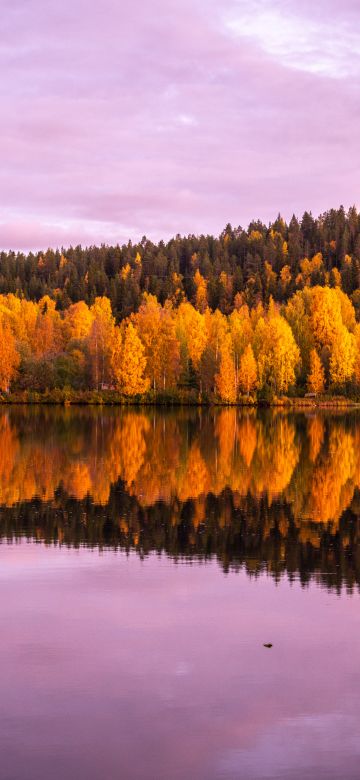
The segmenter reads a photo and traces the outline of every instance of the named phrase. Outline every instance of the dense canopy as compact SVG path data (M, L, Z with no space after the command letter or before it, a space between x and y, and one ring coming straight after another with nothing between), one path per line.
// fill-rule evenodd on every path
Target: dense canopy
M227 227L218 239L210 236L177 237L168 243L153 244L145 239L138 245L48 251L43 254L2 253L0 257L0 390L111 389L131 398L145 393L185 395L191 393L197 398L233 403L246 397L270 398L291 392L356 391L360 382L360 327L357 322L360 309L360 217L354 207L346 214L342 208L328 212L317 219L305 212L300 224L294 217L288 226L280 217L269 227L255 221L246 230Z

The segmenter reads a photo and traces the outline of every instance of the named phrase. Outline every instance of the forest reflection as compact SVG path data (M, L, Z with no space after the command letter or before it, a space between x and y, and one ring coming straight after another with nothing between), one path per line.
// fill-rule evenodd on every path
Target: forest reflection
M247 411L231 408L162 410L151 408L96 408L24 407L1 407L0 413L0 538L25 537L58 544L120 547L146 556L152 550L187 559L217 556L224 568L245 566L250 575L266 569L276 578L285 573L304 582L315 576L331 587L360 585L360 419L355 412L339 415L333 413L289 414L277 411Z

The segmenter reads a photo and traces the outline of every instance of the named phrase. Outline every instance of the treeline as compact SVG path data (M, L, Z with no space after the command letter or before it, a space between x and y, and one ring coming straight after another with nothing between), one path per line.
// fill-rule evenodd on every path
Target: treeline
M360 391L360 325L356 321L354 304L340 286L306 286L281 305L272 298L265 307L261 302L251 308L239 297L232 312L226 316L218 309L212 310L201 295L196 306L184 299L176 305L169 299L162 305L153 294L144 293L139 309L117 324L109 297L97 297L90 307L84 300L74 303L60 311L48 295L36 302L10 294L0 296L0 391L42 391L60 388L75 391L113 391L128 399L166 397L230 403L260 399L270 400L283 394L337 392L359 395Z
M360 309L360 216L354 207L347 212L342 208L331 210L316 219L307 211L299 222L294 216L288 224L280 217L270 226L258 221L252 222L247 229L227 227L219 237L207 236L176 237L167 243L154 244L145 237L137 244L83 248L79 246L65 250L23 254L19 252L0 253L0 293L12 293L36 302L48 295L56 301L58 309L65 310L73 303L83 301L91 307L97 297L108 296L116 320L120 321L139 309L144 291L155 296L162 305L168 300L176 305L185 298L201 311L207 306L228 315L241 303L253 307L260 303L267 304L272 296L276 302L284 303L297 291L309 286L340 286L351 299L356 309Z

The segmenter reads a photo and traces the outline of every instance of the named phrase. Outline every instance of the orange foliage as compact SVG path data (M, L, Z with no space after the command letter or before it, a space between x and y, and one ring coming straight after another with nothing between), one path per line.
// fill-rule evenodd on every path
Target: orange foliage
M325 377L324 370L317 352L314 348L310 354L310 371L308 377L308 387L309 391L316 394L324 392Z
M10 385L16 374L16 372L20 362L20 357L17 351L14 337L13 336L10 327L0 319L0 390L5 391L9 389Z
M234 358L230 333L229 333L223 338L220 350L221 350L221 354L219 370L215 378L217 391L222 401L229 403L234 403L236 400L236 382Z
M257 366L251 344L248 344L241 358L239 373L239 386L244 392L248 394L256 388L257 384Z
M360 338L353 303L339 287L304 286L281 309L271 297L267 310L260 302L249 311L242 294L236 293L233 311L227 316L218 309L212 312L207 305L206 281L197 268L195 276L197 308L183 298L182 277L176 273L168 280L174 303L168 299L162 306L154 295L145 293L138 312L122 323L116 323L108 297L97 297L91 308L82 300L62 312L57 310L55 301L46 295L37 303L21 300L13 294L0 295L0 320L8 338L3 338L0 354L0 375L2 391L12 389L18 376L17 389L75 388L118 389L130 396L145 393L149 387L157 393L190 390L229 403L237 402L239 388L243 393L258 392L261 397L286 393L299 379L302 389L306 382L312 392L321 392L326 383L342 386L354 380L360 385ZM221 270L219 284L223 308L230 313L233 297L233 274ZM291 283L290 267L283 266L278 281L270 263L265 262L265 274L268 291ZM322 256L317 254L312 260L302 260L302 274L322 270ZM129 262L130 274L141 273L141 255ZM275 231L273 237L276 245L283 246L282 235ZM130 320L133 330L128 328Z
M207 282L204 277L200 273L198 269L197 269L194 276L194 280L196 288L196 307L199 312L203 314L206 309L208 304L207 297Z

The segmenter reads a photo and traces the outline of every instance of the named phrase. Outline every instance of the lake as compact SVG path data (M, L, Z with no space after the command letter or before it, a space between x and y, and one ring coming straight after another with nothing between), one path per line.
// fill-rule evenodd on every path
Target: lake
M0 780L111 780L118 779L184 780L337 779L359 779L360 653L360 417L357 413L315 412L289 414L279 410L114 408L4 407L0 407Z

